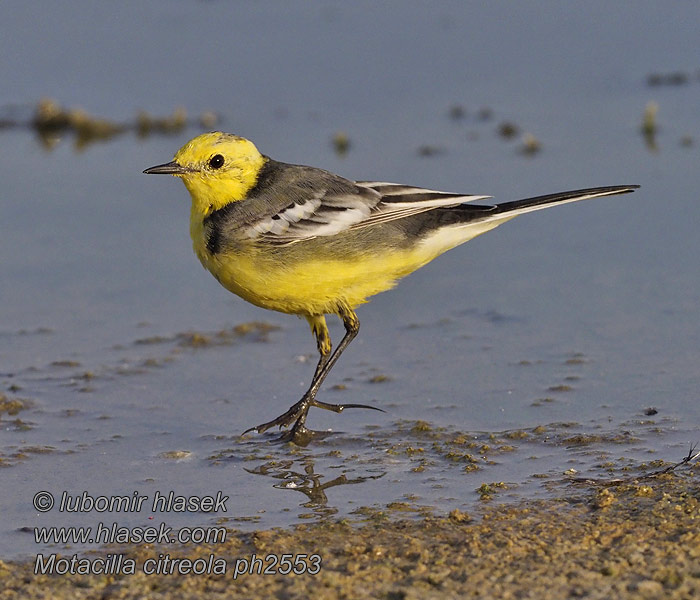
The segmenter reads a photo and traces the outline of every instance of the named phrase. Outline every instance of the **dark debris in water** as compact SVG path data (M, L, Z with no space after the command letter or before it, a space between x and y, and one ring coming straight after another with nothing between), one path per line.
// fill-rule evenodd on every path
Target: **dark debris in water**
M679 461L672 463L667 463L663 460L655 461L649 465L640 465L638 474L623 478L574 478L570 481L574 483L581 483L589 485L612 486L631 485L635 485L642 481L650 481L670 474L685 466L694 466L700 458L700 452L698 452L698 444L694 444L690 446L688 454ZM643 486L646 492L647 486Z
M341 131L337 131L332 137L332 145L335 152L338 157L343 157L347 154L351 146L351 142L346 132Z
M279 326L270 323L259 321L251 321L214 332L200 332L192 331L177 333L170 336L154 336L136 339L134 345L156 345L167 344L175 342L179 347L198 348L204 348L214 346L230 345L240 340L259 342L269 342L269 333L279 330Z
M1 123L3 128L24 128L34 130L45 148L50 149L54 148L66 134L73 134L76 149L80 150L94 142L109 140L128 132L134 132L139 138L151 135L171 135L179 133L188 127L195 126L209 130L215 127L219 120L218 116L210 111L203 113L195 119L189 118L184 108L178 108L169 116L159 117L153 116L144 111L139 112L133 121L123 122L94 116L80 108L68 108L60 105L56 100L45 98L38 102L31 118L4 118Z
M675 71L671 72L656 72L650 73L647 77L647 84L649 87L670 86L682 86L688 84L693 81L700 81L700 73L699 71L695 77L692 73L685 71Z
M520 133L519 127L515 124L509 121L503 121L498 127L498 135L502 138L507 139L511 139L517 137Z
M559 443L569 446L587 446L593 444L627 444L639 441L639 438L634 437L629 432L624 431L605 434L599 434L581 433L561 439Z
M32 455L51 454L59 452L57 448L47 445L21 445L23 446L5 448L0 451L0 467L10 467L30 458Z
M22 411L32 406L32 402L30 400L10 397L0 392L0 423L3 419L3 415L14 416L18 415Z

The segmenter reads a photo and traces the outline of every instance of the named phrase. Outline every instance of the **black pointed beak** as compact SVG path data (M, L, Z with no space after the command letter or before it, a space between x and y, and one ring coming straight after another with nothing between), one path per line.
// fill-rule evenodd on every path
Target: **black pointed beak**
M182 175L190 172L190 169L185 168L180 165L175 161L171 161L171 162L151 167L143 171L143 173L148 174L159 174Z

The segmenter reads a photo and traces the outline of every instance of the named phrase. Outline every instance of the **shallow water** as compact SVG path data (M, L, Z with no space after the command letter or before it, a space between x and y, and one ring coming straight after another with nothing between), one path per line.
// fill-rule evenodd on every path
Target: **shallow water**
M350 517L400 501L440 513L483 501L482 484L505 482L493 495L497 499L541 496L570 476L633 473L657 460L678 461L700 437L700 324L698 161L699 148L697 7L648 4L443 4L438 12L422 4L245 5L194 2L123 5L118 26L105 6L76 1L58 11L52 3L12 4L0 40L3 120L30 120L33 104L45 95L114 121L133 121L138 109L165 115L181 104L193 116L210 109L221 116L220 128L248 136L274 158L324 167L352 178L390 180L507 199L596 185L641 183L634 195L596 200L523 217L441 257L359 310L362 330L330 377L322 399L373 404L388 412L311 413L310 425L337 433L304 449L272 443L274 435L237 437L243 429L276 416L302 394L313 370L315 346L305 322L252 307L224 291L195 261L188 236L188 198L181 182L141 175L143 168L167 161L182 143L202 130L195 125L169 136L137 137L132 131L76 150L72 135L60 135L52 151L44 148L30 127L0 129L0 390L5 396L1 418L0 557L39 552L30 529L36 526L94 526L105 518L130 527L152 522L152 514L37 513L31 499L40 490L104 496L172 490L181 495L230 495L225 515L167 513L164 521L176 527L214 524L217 516L238 527L284 526L327 516ZM643 111L650 100L659 104L655 149L639 134ZM649 74L687 73L685 84L649 86ZM334 151L331 138L346 131L352 146L343 157ZM526 131L543 144L534 156L521 153ZM496 134L501 123L514 123L522 133L509 141Z

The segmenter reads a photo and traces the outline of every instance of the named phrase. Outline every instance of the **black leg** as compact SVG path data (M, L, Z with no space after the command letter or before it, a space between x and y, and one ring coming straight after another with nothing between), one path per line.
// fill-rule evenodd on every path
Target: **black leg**
M331 345L329 333L323 316L316 316L308 318L310 324L317 341L320 356L311 385L299 402L293 405L288 411L271 421L246 430L244 434L253 431L261 433L275 426L286 427L294 423L294 427L290 432L290 440L298 436L308 436L309 433L304 424L310 407L314 406L339 413L348 408L365 408L377 410L382 410L368 405L354 404L337 405L317 401L315 397L321 385L343 352L358 333L360 324L355 312L348 307L342 307L339 311L339 315L343 322L346 332L340 343L334 352L330 355Z
M350 308L346 308L341 311L339 315L343 322L346 332L339 345L330 357L325 362L321 367L320 361L311 384L311 385L303 397L313 400L321 385L330 371L336 363L342 353L357 335L359 331L360 323L354 311Z
M332 345L329 333L324 316L322 315L307 318L317 342L317 346L320 357L316 367L312 381L312 385L317 378L329 359L331 352Z

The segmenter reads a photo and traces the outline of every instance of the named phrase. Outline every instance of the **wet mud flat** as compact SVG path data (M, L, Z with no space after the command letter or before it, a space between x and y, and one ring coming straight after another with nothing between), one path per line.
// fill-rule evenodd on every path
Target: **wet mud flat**
M79 555L95 564L114 566L118 556L122 571L97 574L35 574L35 561L0 562L0 598L252 598L496 598L688 598L700 596L700 466L694 463L676 471L648 478L615 482L602 480L571 483L555 498L486 505L468 513L456 509L446 515L409 517L411 510L368 510L358 524L340 520L248 532L229 530L224 543L161 547L145 544ZM58 556L69 560L72 550L63 548ZM135 566L133 575L123 572L127 561ZM290 561L300 574L286 573ZM168 571L160 574L146 574L155 570Z

